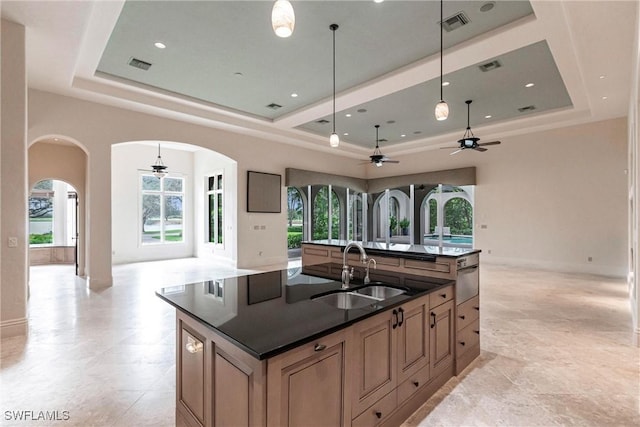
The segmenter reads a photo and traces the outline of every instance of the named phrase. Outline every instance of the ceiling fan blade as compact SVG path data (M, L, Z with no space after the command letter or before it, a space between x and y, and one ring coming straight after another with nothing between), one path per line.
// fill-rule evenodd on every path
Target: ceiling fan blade
M482 152L488 151L488 149L480 147L477 147L473 149L480 152Z
M369 164L367 163L372 163L371 160L363 160L358 163L360 165Z
M453 155L458 153L462 151L463 151L463 149L459 149L451 153L449 154L452 155Z
M396 160L394 160L386 159L382 161L385 163L396 163L396 164L400 162Z
M449 150L451 149L455 149L459 148L459 146L455 146L453 147L440 147L440 149L445 149Z
M483 143L478 143L478 146L483 146L496 145L501 144L501 141L493 141L489 142Z

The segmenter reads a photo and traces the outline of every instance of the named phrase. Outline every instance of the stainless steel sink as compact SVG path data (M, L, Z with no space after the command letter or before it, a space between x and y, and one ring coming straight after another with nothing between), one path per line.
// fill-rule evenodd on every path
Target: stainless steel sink
M371 285L352 291L338 291L323 295L310 298L315 301L319 301L344 310L363 308L384 300L406 293L406 291L382 285Z
M374 304L381 300L366 295L353 292L337 292L317 297L312 297L312 300L319 301L338 308L346 310L362 308Z
M378 300L385 300L405 293L405 291L400 289L394 288L388 286L378 285L372 285L357 290L356 293L364 295L369 296Z

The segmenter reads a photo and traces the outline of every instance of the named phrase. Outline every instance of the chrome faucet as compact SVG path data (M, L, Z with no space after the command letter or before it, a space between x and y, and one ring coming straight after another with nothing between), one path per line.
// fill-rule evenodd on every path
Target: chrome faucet
M375 259L373 258L369 258L366 264L366 272L364 280L364 284L369 284L370 282L369 272L370 270L370 264L373 263L373 268L376 269L377 269L377 264Z
M349 242L345 248L343 254L343 259L342 282L342 288L345 289L349 287L349 283L352 278L353 280L353 268L349 269L347 259L347 255L349 251L352 247L356 247L360 252L360 261L364 264L366 264L368 259L367 255L363 247L360 243L356 242Z

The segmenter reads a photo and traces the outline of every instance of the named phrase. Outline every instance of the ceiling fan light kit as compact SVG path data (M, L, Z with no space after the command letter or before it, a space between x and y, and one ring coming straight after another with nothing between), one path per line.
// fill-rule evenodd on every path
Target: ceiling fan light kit
M286 0L276 0L273 6L272 13L272 26L275 33L278 37L286 38L292 35L295 25L295 14L292 6L290 2Z
M463 136L460 140L457 141L459 145L456 151L450 153L451 155L456 154L463 150L467 149L471 149L482 152L487 151L487 149L482 146L497 145L501 143L500 141L495 141L484 143L479 143L480 139L474 135L471 129L470 124L470 105L472 102L472 100L468 100L464 102L467 104L467 127ZM442 147L446 149L450 149L452 147Z
M380 125L375 125L376 133L376 145L373 153L370 157L370 163L377 167L381 167L385 163L399 163L399 161L392 160L387 157L383 155L379 147L379 138L378 133Z
M339 137L335 129L335 113L336 109L335 104L336 80L335 51L336 53L335 44L335 33L339 26L334 23L329 27L333 34L333 117L332 121L333 125L333 131L330 137L329 141L331 147L336 148L338 147L340 142Z
M435 110L435 116L438 121L442 121L447 119L449 114L449 108L447 103L443 99L443 0L441 0L440 3L440 102L436 105Z
M167 175L167 166L165 166L162 160L160 152L160 144L158 144L158 155L155 163L151 166L153 175L158 178L162 178Z

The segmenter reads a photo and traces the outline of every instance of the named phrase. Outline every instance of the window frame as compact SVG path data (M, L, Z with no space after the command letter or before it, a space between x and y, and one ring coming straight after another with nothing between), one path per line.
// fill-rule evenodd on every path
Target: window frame
M138 188L139 192L139 202L138 229L138 240L139 246L143 246L147 247L161 245L182 245L186 244L186 225L185 221L186 213L186 205L185 201L186 197L186 181L185 176L178 174L168 174L162 178L158 178L160 181L160 190L144 190L143 185L145 176L157 178L151 172L139 172ZM142 217L144 210L144 195L158 195L160 198L160 240L151 242L144 242L143 235ZM180 241L171 241L166 239L166 232L165 215L164 215L166 199L169 196L181 196L182 200L182 209L181 213L182 217L181 229L182 237ZM178 179L182 181L181 191L166 191L164 188L164 179Z
M224 211L226 203L224 192L225 188L224 185L226 181L224 170L217 170L205 175L205 185L204 183L205 193L205 244L211 245L220 249L224 249L226 238L226 229L225 222L226 216ZM215 202L216 206L213 212L215 217L212 223L211 216L212 212L210 208L210 196L215 196ZM213 189L210 189L210 179L214 179ZM211 223L215 224L213 234L211 232ZM215 236L214 240L210 239L212 235ZM222 203L222 209L220 209L219 203ZM221 220L219 217L219 211L222 216ZM219 183L221 179L222 184Z

